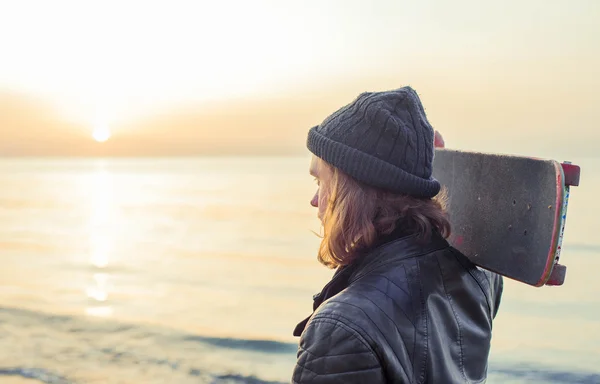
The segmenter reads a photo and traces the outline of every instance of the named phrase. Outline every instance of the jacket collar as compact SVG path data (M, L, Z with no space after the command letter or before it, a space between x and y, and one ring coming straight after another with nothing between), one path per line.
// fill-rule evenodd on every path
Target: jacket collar
M325 285L321 292L313 296L313 314L322 303L328 299L336 295L349 286L353 282L366 275L381 265L426 254L434 251L448 247L447 241L435 231L430 240L426 243L419 242L414 235L391 239L382 242L382 244L369 253L361 257L349 265L338 268L334 274L330 282ZM300 336L312 316L312 314L295 326L293 336Z
M420 242L415 235L402 237L385 243L363 257L358 261L356 269L348 283L351 283L366 275L381 265L430 253L445 248L449 246L448 242L440 235L436 232L433 232L431 238L426 242Z

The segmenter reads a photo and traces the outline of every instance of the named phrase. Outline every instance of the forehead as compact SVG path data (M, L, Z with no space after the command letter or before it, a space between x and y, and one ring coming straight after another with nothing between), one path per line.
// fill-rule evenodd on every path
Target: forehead
M320 160L318 157L313 155L311 159L310 168L309 170L310 174L315 176L319 174L320 166L321 161Z

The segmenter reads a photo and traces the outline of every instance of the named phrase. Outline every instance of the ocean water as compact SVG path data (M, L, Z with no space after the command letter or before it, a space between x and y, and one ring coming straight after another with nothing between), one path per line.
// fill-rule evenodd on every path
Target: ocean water
M318 222L309 203L315 187L307 173L309 158L250 158L114 159L0 159L0 383L288 383L295 359L297 339L291 336L295 324L311 312L312 298L333 274L316 261ZM534 288L507 279L502 307L495 323L488 383L600 383L600 247L596 191L600 186L600 159L569 159L582 166L582 185L572 191L561 262L568 266L565 286Z

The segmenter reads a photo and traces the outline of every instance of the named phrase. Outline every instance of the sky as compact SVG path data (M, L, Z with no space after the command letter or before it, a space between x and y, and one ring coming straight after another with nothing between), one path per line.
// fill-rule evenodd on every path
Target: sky
M594 141L599 138L600 36L600 0L420 1L388 0L226 1L18 1L0 0L0 155L171 155L247 153L263 154L302 153L307 130L363 91L390 89L411 84L421 96L432 125L443 133L447 143L458 148L520 153L548 154L595 153ZM110 131L112 137L103 143L93 141L93 132Z

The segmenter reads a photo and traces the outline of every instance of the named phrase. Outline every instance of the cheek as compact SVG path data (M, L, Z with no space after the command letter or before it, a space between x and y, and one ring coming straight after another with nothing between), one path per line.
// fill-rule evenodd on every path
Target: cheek
M326 210L328 203L328 199L329 197L327 191L322 188L321 187L317 193L318 195L318 204L319 210L324 212Z

